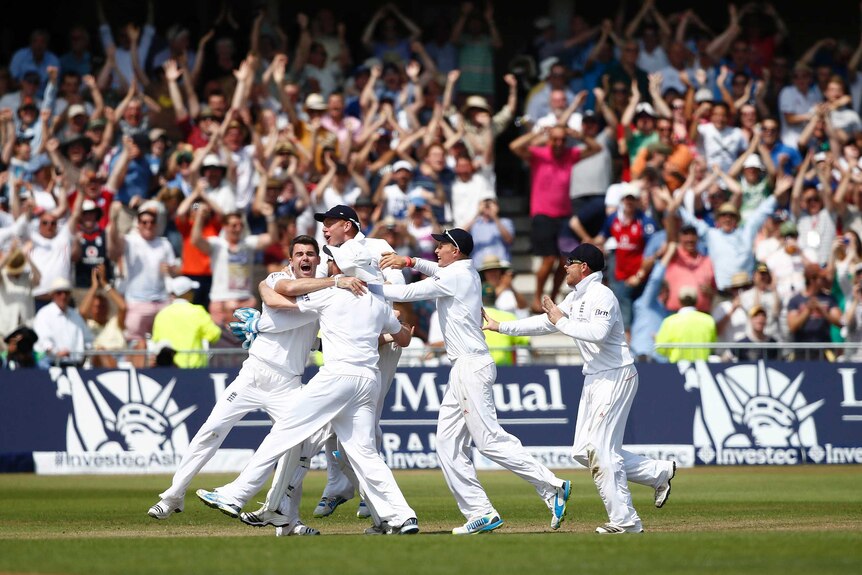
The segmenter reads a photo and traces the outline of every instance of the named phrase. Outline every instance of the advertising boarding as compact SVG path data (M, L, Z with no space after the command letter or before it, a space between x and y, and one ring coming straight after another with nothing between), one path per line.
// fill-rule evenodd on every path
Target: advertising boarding
M862 463L862 371L858 364L833 364L822 362L713 364L682 362L676 365L639 364L639 388L629 417L624 439L625 449L662 459L675 459L679 465L773 465ZM0 372L0 471L32 471L47 474L173 473L191 440L238 371L234 369L85 370L73 368ZM575 366L500 367L492 395L500 423L549 468L577 467L570 454L584 377ZM381 420L383 435L380 452L393 469L428 469L438 467L435 448L437 414L447 388L448 367L399 369L387 396ZM203 471L239 472L269 430L272 422L264 411L248 413L222 441L219 451ZM473 458L479 469L495 469L495 465L476 451ZM326 465L322 453L312 463L313 468ZM315 373L310 367L305 382Z

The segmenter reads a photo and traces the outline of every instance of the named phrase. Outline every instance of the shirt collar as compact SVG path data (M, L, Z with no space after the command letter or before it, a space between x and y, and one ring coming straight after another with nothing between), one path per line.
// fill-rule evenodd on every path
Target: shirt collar
M597 282L601 283L603 277L603 273L599 271L600 272L594 272L585 278L580 281L573 289L578 295L582 295L589 287L593 283Z
M678 313L682 314L683 313L688 313L693 312L698 310L695 306L682 306L678 311Z

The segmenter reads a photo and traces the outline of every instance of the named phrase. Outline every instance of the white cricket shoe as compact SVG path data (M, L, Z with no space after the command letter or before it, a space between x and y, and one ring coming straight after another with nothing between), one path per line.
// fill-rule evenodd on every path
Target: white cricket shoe
M265 507L261 507L260 509L254 512L246 512L240 514L240 520L244 523L251 526L260 527L269 525L277 527L283 527L289 525L290 521L288 517L277 510L273 511L265 509Z
M462 526L453 529L451 534L460 535L466 535L490 532L502 526L504 522L496 512L493 512L466 523Z
M393 526L385 521L378 525L372 525L363 532L367 535L410 535L417 534L419 530L418 520L414 517L412 518L408 518L404 523L399 526Z
M317 518L327 517L333 513L338 506L347 501L347 499L342 497L322 497L313 512L313 516Z
M209 491L202 489L197 489L196 494L201 501L206 505L212 508L217 509L223 513L233 518L238 518L241 511L241 506L234 500L230 500L216 491Z
M293 527L285 526L278 526L276 529L276 537L299 536L310 536L321 535L320 531L314 528L307 526L300 521L297 521Z
M596 528L596 533L601 534L610 534L615 535L631 533L643 533L643 530L641 526L629 527L622 527L609 523L603 525Z
M371 513L365 501L361 500L358 507L356 515L359 518L367 518L371 517Z
M184 499L162 499L148 510L148 515L153 518L160 520L168 519L173 513L182 513L184 506Z
M674 478L676 470L676 461L670 461L660 476L660 481L655 490L655 507L660 508L665 504L669 497L671 490L671 480Z

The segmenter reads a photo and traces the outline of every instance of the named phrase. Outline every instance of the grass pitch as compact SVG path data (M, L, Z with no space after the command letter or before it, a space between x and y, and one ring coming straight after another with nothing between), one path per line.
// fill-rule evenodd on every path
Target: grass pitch
M489 535L456 537L447 533L463 521L439 471L395 473L399 484L419 517L422 534L412 537L368 537L359 535L370 522L355 518L356 499L343 505L328 519L311 518L325 480L324 472L311 472L306 483L302 511L306 523L320 529L326 536L275 538L273 528L253 529L201 504L194 495L195 488L219 486L233 477L206 474L195 479L186 498L185 512L160 522L145 515L169 480L166 476L51 477L27 475L0 475L0 573L150 574L154 573L323 574L367 573L372 574L478 573L484 574L613 573L853 573L862 570L862 470L859 466L779 468L703 468L678 470L669 502L662 510L653 508L652 490L632 484L633 497L647 533L607 538L592 532L607 516L586 471L565 471L557 474L574 481L567 520L557 533L549 529L550 514L529 485L507 472L481 473L481 479L506 524Z

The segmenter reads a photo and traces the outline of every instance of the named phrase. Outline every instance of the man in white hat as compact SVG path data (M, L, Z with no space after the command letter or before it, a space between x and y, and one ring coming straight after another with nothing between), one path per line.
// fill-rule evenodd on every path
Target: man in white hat
M733 163L728 172L730 178L737 181L742 195L742 204L740 208L740 214L742 221L748 219L762 202L767 199L775 187L777 175L777 171L769 151L761 142L760 133L755 133L746 151ZM735 192L731 187L730 192Z
M212 207L217 207L221 216L236 210L236 194L233 184L226 178L227 172L227 164L216 154L212 153L205 156L200 168L200 173L202 177L199 181L205 196L210 200Z
M76 309L70 306L72 285L67 278L55 278L51 285L51 303L43 307L35 316L34 329L39 337L38 344L38 349L46 354L54 364L82 366L84 359L83 352L92 344L93 336L82 317Z
M409 343L411 330L399 323L391 307L379 296L367 292L360 295L337 289L326 289L296 298L288 298L283 302L288 308L319 317L323 342L324 366L308 384L293 393L294 400L279 419L238 478L212 492L199 489L198 496L206 504L234 517L238 517L242 507L261 487L269 471L283 454L330 423L339 437L345 454L355 470L360 490L379 516L379 524L369 532L376 534L414 534L420 531L415 512L410 508L374 443L375 412L380 383L380 373L378 369L378 339L381 333L392 334L396 342L403 346ZM347 241L342 247L328 246L330 272L335 275L341 274L370 282L382 279L373 263L371 254L359 241ZM282 280L272 277L270 287L275 287Z
M203 353L182 353L187 352L200 352L204 351L203 340L213 344L221 338L221 329L212 319L206 309L201 306L192 304L195 290L200 288L200 284L185 276L179 276L169 280L168 285L172 298L172 302L156 314L153 325L151 341L155 343L166 342L178 352L174 359L176 366L184 368L194 368L207 367L207 356Z
M13 240L13 247L0 257L0 307L3 311L0 315L0 334L8 334L21 325L32 325L35 314L32 290L40 281L40 274L37 266L33 263L28 254L16 246L17 242Z

